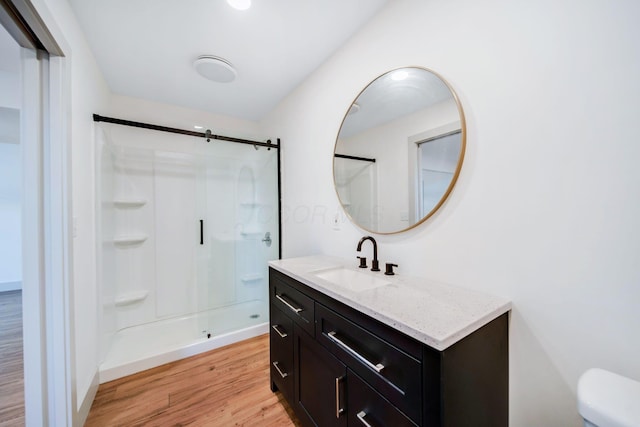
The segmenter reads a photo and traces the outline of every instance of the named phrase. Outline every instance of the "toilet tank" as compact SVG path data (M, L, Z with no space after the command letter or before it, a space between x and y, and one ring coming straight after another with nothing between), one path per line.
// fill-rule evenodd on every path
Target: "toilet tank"
M640 427L640 382L631 379L602 369L588 369L580 378L577 386L578 410L583 419L593 425L600 427Z

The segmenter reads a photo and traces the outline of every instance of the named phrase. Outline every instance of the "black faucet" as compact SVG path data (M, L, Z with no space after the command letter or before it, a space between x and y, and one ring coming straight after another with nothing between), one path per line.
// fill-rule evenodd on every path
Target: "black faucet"
M369 236L364 236L366 237L361 238L357 246L357 251L360 252L364 241L369 240L372 242L373 246L373 255L372 266L371 271L380 271L379 267L379 263L377 255L377 243L373 237Z

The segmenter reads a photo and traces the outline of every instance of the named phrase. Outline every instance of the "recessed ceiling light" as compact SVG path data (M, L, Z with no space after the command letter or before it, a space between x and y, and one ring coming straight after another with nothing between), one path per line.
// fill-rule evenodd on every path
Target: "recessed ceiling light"
M238 10L247 10L251 5L251 0L227 0L228 4L234 8Z
M203 129L203 126L198 125L194 125L194 127L196 130L200 130Z
M408 76L408 72L404 70L398 70L394 72L393 72L391 76L392 80L396 81L400 81L406 79Z
M222 58L210 55L203 56L200 56L193 64L197 72L204 77L215 82L226 83L233 81L236 77L237 74L235 69L232 64Z

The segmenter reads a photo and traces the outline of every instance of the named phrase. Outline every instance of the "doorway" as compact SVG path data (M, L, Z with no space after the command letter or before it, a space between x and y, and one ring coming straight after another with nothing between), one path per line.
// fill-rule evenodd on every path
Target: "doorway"
M7 32L4 27L0 25L0 113L0 348L0 425L25 425L22 319L22 238L21 234L22 212L21 202L22 186L22 173L20 135L21 83L21 65L20 46Z
M19 393L2 389L2 395L10 402L12 419L1 425L72 425L76 410L71 397L72 361L70 357L71 342L69 309L70 281L69 239L66 232L69 222L68 169L66 162L65 112L62 52L30 0L0 0L0 24L3 42L0 48L18 53L18 61L5 66L17 71L17 78L0 67L0 76L8 79L0 90L0 103L13 101L13 107L1 105L6 117L18 117L19 140L14 146L1 140L5 163L12 165L3 173L15 172L19 177L16 184L15 176L7 180L7 188L0 187L4 194L4 226L12 233L4 233L0 240L5 243L5 235L14 237L14 245L7 249L13 259L1 259L0 270L6 275L5 290L12 293L15 298L3 307L2 314L9 313L8 306L22 315L20 321L16 314L12 318L12 338L14 361L7 369L13 376L12 387L19 388L23 380L24 398L18 399ZM0 56L1 63L10 56L3 50ZM17 415L20 404L24 408L21 415ZM22 357L19 356L21 335ZM7 226L11 217L15 223ZM22 359L22 373L18 368ZM19 153L16 167L16 149Z

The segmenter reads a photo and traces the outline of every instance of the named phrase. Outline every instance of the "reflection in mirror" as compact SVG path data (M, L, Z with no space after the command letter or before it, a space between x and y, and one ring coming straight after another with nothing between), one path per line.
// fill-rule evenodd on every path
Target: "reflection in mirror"
M459 173L465 149L465 133L463 112L452 89L437 74L422 68L411 67L395 70L379 77L365 88L350 107L343 121L336 143L334 158L334 181L341 204L352 221L365 230L382 234L397 233L411 228L427 219L441 206L453 187Z

